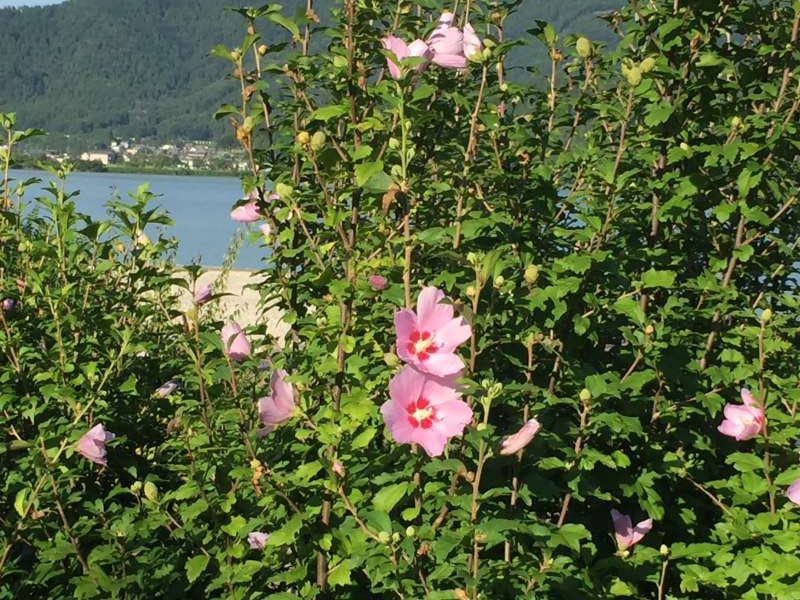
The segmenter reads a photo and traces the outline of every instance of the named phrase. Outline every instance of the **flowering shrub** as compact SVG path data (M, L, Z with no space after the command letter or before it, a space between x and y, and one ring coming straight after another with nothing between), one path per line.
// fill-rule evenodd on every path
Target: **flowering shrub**
M798 225L796 162L800 7L787 2L636 2L607 18L621 38L616 50L536 24L531 34L547 48L553 66L544 84L513 71L506 55L521 42L504 37L516 3L467 3L450 13L433 3L357 3L347 0L322 24L312 9L291 17L275 6L240 10L248 33L237 49L217 48L242 92L242 105L221 107L252 166L243 183L249 199L231 217L262 233L270 248L259 286L265 309L280 308L290 331L280 340L264 322L249 328L213 320L213 293L182 316L174 305L156 247L135 243L149 213L142 204L115 208L132 248L122 262L113 259L101 225L78 228L62 194L53 217L24 226L10 210L3 231L3 295L23 305L3 313L2 429L7 433L2 589L6 596L189 596L237 598L799 598L800 492L797 263ZM99 424L117 436L78 440ZM118 283L94 292L100 275ZM180 387L155 394L167 380Z

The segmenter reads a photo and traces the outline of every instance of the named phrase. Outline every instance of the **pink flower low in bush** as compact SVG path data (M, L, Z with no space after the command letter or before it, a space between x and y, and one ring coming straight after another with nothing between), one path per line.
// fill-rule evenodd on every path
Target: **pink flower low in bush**
M287 373L283 370L278 370L272 373L270 381L271 396L261 397L258 402L259 416L264 426L258 432L258 436L265 436L277 427L291 419L295 412L296 408L293 386L285 380Z
M248 203L238 206L231 211L230 215L233 220L238 222L247 223L258 221L261 217L258 206L257 201L250 201Z
M393 35L389 35L382 39L382 44L385 49L391 52L400 60L411 57L418 57L430 60L433 54L427 43L419 39L415 40L409 45L403 40ZM390 58L387 57L387 64L390 74L393 79L399 79L403 76L403 72L400 66ZM423 70L426 63L422 63L417 67L417 71Z
M441 14L438 25L427 39L428 44L433 52L432 61L440 67L452 69L464 69L467 63L467 59L464 53L464 33L452 25L454 18L453 13L446 11Z
M80 438L76 446L78 452L87 459L97 464L103 465L107 465L107 456L106 443L114 439L116 435L104 429L106 428L99 422Z
M421 372L410 366L406 366L390 380L389 389L390 398L381 407L381 412L394 440L401 444L420 444L430 457L441 455L448 440L452 437L461 435L465 426L472 421L472 409L460 399L460 395L455 386L456 375L445 378L440 378Z
M251 355L251 347L250 343L241 327L236 323L231 323L222 327L221 335L223 346L223 351L231 360L239 362L244 360Z
M452 305L440 302L444 299L444 292L434 287L425 287L418 298L416 313L409 309L403 309L396 312L394 319L397 333L397 352L401 360L412 365L421 371L441 377L460 372L464 366L462 359L455 353L456 347L471 336L471 327L460 317L454 317L454 310Z
M726 404L724 411L725 418L718 428L721 433L734 438L738 441L745 441L758 436L764 431L766 420L763 408L756 401L749 390L744 387L741 391L742 405Z
M212 298L213 294L213 289L210 284L199 287L196 287L193 296L193 300L196 305L200 306L208 302Z
M473 27L468 23L464 25L463 34L463 53L468 60L476 60L479 58L483 48L481 40L477 35Z
M621 551L627 550L639 542L652 528L653 523L652 519L647 519L640 522L633 526L630 516L623 514L612 508L611 513L615 531L615 536L618 548Z
M269 538L269 534L259 531L249 532L247 540L251 549L260 550L264 549Z
M787 490L786 495L788 499L796 505L800 505L800 479L798 479L792 483Z
M375 274L368 277L368 282L371 288L375 291L380 291L384 290L387 286L388 282L386 278L380 275Z
M504 439L501 446L500 455L507 455L514 454L526 447L532 440L540 429L541 425L535 418L531 418L514 434Z

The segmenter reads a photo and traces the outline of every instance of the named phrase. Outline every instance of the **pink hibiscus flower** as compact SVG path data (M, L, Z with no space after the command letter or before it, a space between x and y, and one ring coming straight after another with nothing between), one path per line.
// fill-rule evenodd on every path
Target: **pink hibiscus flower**
M724 411L725 420L719 425L718 431L739 441L749 440L763 433L766 421L764 410L756 401L749 390L742 388L741 393L743 405L726 404Z
M417 314L407 308L397 311L394 318L397 334L397 353L402 360L414 366L421 371L441 377L460 372L464 366L462 359L455 352L456 347L471 336L471 328L461 317L455 318L453 306L441 302L444 298L444 292L434 287L425 287L420 294L417 303Z
M224 354L232 360L237 362L244 361L251 353L251 347L250 343L241 327L236 323L231 323L224 326L221 331L221 335Z
M428 61L433 56L433 52L425 42L419 39L415 40L411 44L407 44L404 40L392 35L388 35L382 40L382 44L385 49L393 53L398 60L402 60L409 57L421 57ZM387 56L387 64L390 74L393 79L399 79L403 76L403 72L400 66L394 61ZM425 62L418 66L416 70L421 72L425 67Z
M261 437L265 436L278 426L288 421L294 415L296 407L293 388L291 384L285 381L287 374L284 370L273 371L270 381L271 396L261 397L258 402L259 416L264 426L257 434Z
M262 550L265 548L267 540L269 539L269 534L259 531L255 531L248 534L248 544L251 549Z
M445 378L440 378L421 372L410 366L406 366L390 380L389 389L390 398L381 407L381 412L394 440L400 444L411 444L416 443L422 446L430 457L441 455L448 440L452 437L461 435L465 426L471 422L473 413L470 407L460 399L460 395L455 386L456 375Z
M501 446L500 455L507 455L514 454L526 447L532 440L541 427L541 425L535 418L531 418L514 434L504 439Z
M258 205L256 201L252 201L234 208L230 215L233 220L238 222L247 223L258 221L261 217Z
M652 519L647 519L640 522L633 526L630 516L621 513L612 508L611 513L614 526L617 545L620 551L624 551L638 543L652 528L653 523Z
M103 465L107 465L107 456L106 443L114 439L116 435L107 431L102 424L98 423L80 438L76 446L78 452L87 459L97 464Z
M451 12L445 10L440 17L438 26L433 31L427 41L429 46L433 52L432 62L444 68L457 69L464 69L467 63L467 59L464 53L464 35L462 31L452 25L454 17Z
M380 291L384 290L387 286L388 282L386 278L380 275L375 274L368 277L368 282L371 288L375 291Z
M800 479L798 479L792 483L787 490L786 495L790 501L795 504L800 505Z

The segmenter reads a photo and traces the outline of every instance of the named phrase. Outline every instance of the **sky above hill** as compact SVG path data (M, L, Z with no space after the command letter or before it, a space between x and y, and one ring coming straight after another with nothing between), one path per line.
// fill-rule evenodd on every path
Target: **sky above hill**
M0 8L10 7L27 6L41 6L60 3L65 0L0 0Z

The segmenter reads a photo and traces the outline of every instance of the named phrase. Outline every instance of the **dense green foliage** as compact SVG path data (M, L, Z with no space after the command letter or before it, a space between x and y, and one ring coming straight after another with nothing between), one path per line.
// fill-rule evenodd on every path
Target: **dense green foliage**
M210 117L219 105L234 95L222 79L223 64L207 59L211 47L234 37L239 30L235 15L223 8L245 2L220 0L72 0L63 4L40 8L0 9L0 57L0 110L14 110L25 124L46 129L51 135L44 141L33 142L52 148L79 150L110 143L111 136L145 138L168 141L209 139L230 140L230 130L223 124L214 124ZM595 12L618 6L619 2L605 0L555 1L527 2L509 28L515 38L534 25L534 19L545 19L568 31L579 31L598 37L607 35L601 22L595 18ZM268 44L276 40L277 28L268 25L263 32ZM316 7L326 21L330 2L324 1ZM286 3L288 14L306 3L295 0ZM542 48L536 48L534 64L541 65ZM520 64L531 64L530 56L517 56Z
M279 340L264 318L248 329L253 351L239 363L226 356L212 304L181 312L172 301L163 241L147 245L138 234L149 214L143 192L134 207L113 206L117 225L84 227L57 187L39 215L19 220L16 183L4 185L0 254L2 296L18 299L20 308L0 314L0 428L7 441L0 455L4 503L0 557L0 598L77 597L338 598L572 599L799 600L800 498L787 499L787 487L800 478L798 245L797 112L800 107L800 1L634 1L611 20L623 38L610 53L542 24L536 35L554 61L548 82L508 82L504 68L514 4L459 3L456 22L463 26L465 11L487 47L461 72L406 60L404 77L392 79L380 41L389 31L408 40L428 36L442 8L437 3L346 2L334 9L330 29L311 31L306 20L270 7L241 11L248 34L235 48L218 48L242 97L217 115L232 122L252 170L244 180L269 228L271 252L258 285L265 308L280 308L290 332ZM475 417L441 454L398 442L381 412L391 380L409 369L395 351L397 310L410 308L424 286L440 287L472 329L458 351L466 365L459 384ZM291 418L266 421L258 407L278 369L286 369L298 406ZM108 444L108 466L93 465L73 450L79 437L100 422L119 436ZM634 548L615 544L611 509L654 523ZM717 429L745 387L754 397L739 441ZM503 440L534 415L543 426L529 446L503 456ZM263 23L279 24L295 47L275 57L258 36ZM181 383L169 396L152 393L168 377ZM247 538L255 531L269 535L262 547ZM387 278L385 290L368 282L376 273ZM99 294L99 279L119 283ZM419 415L422 397L407 414Z

